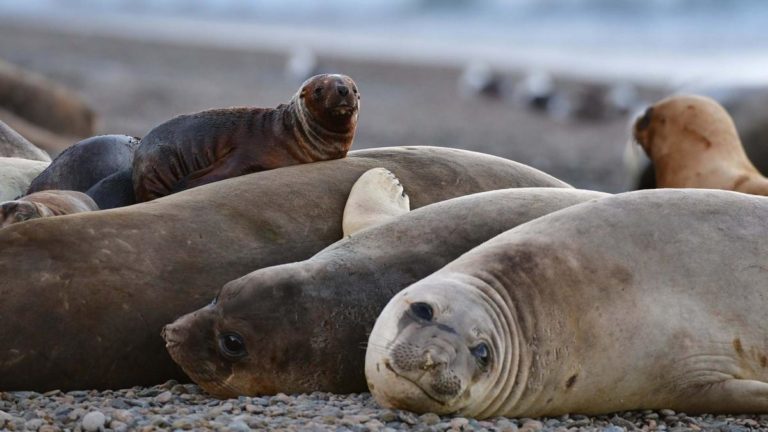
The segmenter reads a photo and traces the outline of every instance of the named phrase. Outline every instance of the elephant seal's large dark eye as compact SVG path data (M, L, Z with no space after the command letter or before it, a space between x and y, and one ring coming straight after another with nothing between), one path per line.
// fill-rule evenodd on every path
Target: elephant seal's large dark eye
M410 309L413 314L417 317L426 321L431 321L433 317L433 308L429 304L421 302L418 302L411 304Z
M318 87L314 89L314 94L316 97L320 97L322 95L323 89L322 87Z
M229 332L222 334L219 338L219 347L224 355L233 359L241 358L247 354L246 350L245 343L242 337L238 334Z
M485 342L483 342L470 349L471 354L473 355L480 366L484 368L487 367L490 361L490 350Z

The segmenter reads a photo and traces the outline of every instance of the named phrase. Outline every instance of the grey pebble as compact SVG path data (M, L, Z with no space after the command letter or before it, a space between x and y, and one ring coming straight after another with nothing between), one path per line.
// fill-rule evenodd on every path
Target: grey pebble
M198 430L217 430L237 432L255 430L380 432L387 431L428 431L561 432L597 430L612 432L646 430L677 432L692 430L734 432L745 432L751 430L768 430L768 415L706 415L692 416L671 410L623 412L603 416L568 415L546 418L524 418L518 419L499 417L483 420L460 417L440 416L433 413L419 414L401 410L382 409L368 393L344 395L317 392L303 395L280 394L270 397L242 397L226 400L218 400L203 394L197 386L170 381L159 386L111 391L79 391L64 393L55 390L42 394L31 392L0 392L0 430L36 430L40 432L84 432L105 430L115 432L164 430L175 431Z
M106 421L106 417L102 412L98 411L93 411L88 413L83 417L82 424L82 428L87 432L93 432L98 431L103 428Z

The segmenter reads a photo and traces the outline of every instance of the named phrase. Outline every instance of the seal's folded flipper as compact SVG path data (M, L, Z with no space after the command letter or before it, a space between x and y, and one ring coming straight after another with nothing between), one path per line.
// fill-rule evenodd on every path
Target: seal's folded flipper
M410 211L409 198L397 177L391 172L384 168L376 168L366 171L353 185L344 210L342 223L344 236L346 237L366 228L380 224L397 217Z

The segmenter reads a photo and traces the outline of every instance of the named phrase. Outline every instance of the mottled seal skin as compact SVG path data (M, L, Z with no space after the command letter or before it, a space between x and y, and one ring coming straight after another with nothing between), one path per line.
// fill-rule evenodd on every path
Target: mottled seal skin
M343 158L352 145L357 123L360 96L356 84L348 76L324 74L312 77L305 82L289 103L273 108L243 107L211 110L177 117L153 129L142 139L134 161L133 170L135 194L138 201L142 202L201 185L245 174L298 164Z
M49 152L56 153L64 150L57 140L45 139L41 142L36 142L32 135L45 135L46 133L68 137L67 145L94 134L96 119L95 113L77 94L61 85L50 80L37 73L22 68L0 60L0 119L14 126L14 123L23 123L24 127L13 127L29 139ZM24 134L25 129L34 129L40 127L42 134L33 133ZM55 148L45 148L46 143L55 143Z
M22 158L32 160L47 162L51 161L50 156L45 152L41 150L31 143L1 120L0 123L0 157Z
M47 162L20 158L0 157L0 202L12 200L24 195L32 180L40 174L50 164Z
M633 137L643 148L653 163L657 188L701 188L730 190L759 195L768 195L768 181L754 166L745 153L733 121L727 111L713 99L700 96L673 96L654 104L634 123Z
M41 173L31 184L27 193L32 193L45 190L70 190L85 192L100 181L117 172L131 168L135 151L139 143L139 138L122 135L103 135L89 138L76 143L57 156L46 170Z
M409 185L410 204L414 208L472 193L512 187L565 187L569 185L532 168L504 159L466 151L428 147L405 147L357 151L342 159L271 170L218 182L153 201L117 209L30 221L0 230L0 323L0 389L45 389L122 388L159 383L168 379L187 380L170 357L160 334L162 327L182 315L207 305L225 283L259 268L307 259L342 236L342 212L351 188L361 174L373 167L386 167Z
M432 204L360 232L325 249L307 261L260 269L225 285L214 303L180 318L165 329L164 334L170 354L193 380L208 392L218 397L322 391L341 393L366 391L363 347L378 315L392 296L402 289L437 270L473 247L508 229L559 209L609 195L597 192L549 188L522 188L481 193Z
M688 413L768 413L768 323L764 313L768 307L766 257L768 253L768 198L718 190L662 189L628 193L571 207L524 224L486 242L430 276L403 290L386 305L370 334L365 370L370 390L380 405L419 412L454 413L478 418L558 416L566 413L603 414L619 411L667 408Z
M22 197L17 200L9 201L0 203L0 228L32 219L44 218L67 215L84 212L99 210L95 202L88 196L82 192L62 190L51 190L38 192Z
M132 177L132 169L130 167L115 173L103 179L90 188L86 192L98 205L100 209L108 209L128 206L136 203L133 186Z

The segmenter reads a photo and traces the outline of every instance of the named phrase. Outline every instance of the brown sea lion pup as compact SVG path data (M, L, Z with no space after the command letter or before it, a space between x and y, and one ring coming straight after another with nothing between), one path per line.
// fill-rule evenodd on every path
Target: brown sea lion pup
M212 183L153 201L115 209L29 221L0 230L0 390L120 388L160 383L169 379L188 380L168 354L160 334L162 327L182 315L207 305L224 284L259 268L304 260L342 238L342 214L353 184L369 168L384 167L396 174L408 188L411 208L415 209L435 202L478 192L515 187L570 187L565 183L530 167L500 158L462 150L428 147L401 147L354 151L346 158L271 170Z
M56 190L48 190L30 194L16 200L0 203L0 228L28 220L33 219L67 215L84 212L99 210L95 202L87 195L78 191Z
M4 121L36 145L53 154L57 154L68 146L80 139L93 135L95 131L96 116L94 112L79 95L67 88L37 73L0 60L0 120Z
M22 158L32 160L47 162L51 162L51 157L45 152L34 145L5 123L0 120L0 157Z
M657 103L646 110L633 126L633 138L640 144L653 162L657 187L666 188L692 188L723 189L759 195L768 195L768 180L754 166L748 158L743 148L733 121L725 109L713 99L700 96L673 96Z
M312 77L304 83L288 104L282 104L275 108L243 107L211 110L177 117L153 129L142 139L136 152L133 167L133 181L137 202L144 202L197 186L245 174L298 164L342 158L346 155L352 144L357 124L360 94L354 81L346 75L324 74Z

